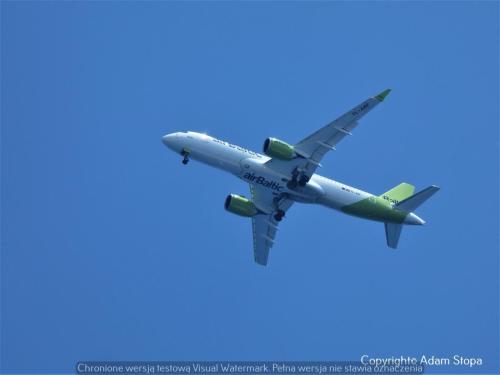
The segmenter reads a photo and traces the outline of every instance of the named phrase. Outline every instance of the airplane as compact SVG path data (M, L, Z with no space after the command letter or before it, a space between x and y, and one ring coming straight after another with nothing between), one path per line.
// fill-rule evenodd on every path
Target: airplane
M173 133L163 136L162 141L169 148L182 156L182 163L186 164L193 159L230 173L250 184L251 199L237 194L230 194L225 198L224 208L231 213L252 219L254 259L257 264L267 265L270 248L274 245L278 225L289 208L296 202L322 205L355 216L384 223L387 246L397 248L403 225L424 225L425 221L415 214L414 210L438 191L439 187L432 185L414 194L415 187L407 183L402 183L379 196L358 189L319 175L315 173L326 153L336 149L337 144L352 133L361 118L384 100L391 90L387 89L377 95L366 100L338 118L294 145L272 137L266 139L263 146L264 155L204 134L190 131Z

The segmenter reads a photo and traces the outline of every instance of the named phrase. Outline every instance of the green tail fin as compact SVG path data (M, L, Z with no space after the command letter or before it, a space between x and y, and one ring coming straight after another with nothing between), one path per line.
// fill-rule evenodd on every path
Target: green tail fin
M414 186L407 183L402 183L388 191L380 196L381 197L395 204L413 195L415 188Z

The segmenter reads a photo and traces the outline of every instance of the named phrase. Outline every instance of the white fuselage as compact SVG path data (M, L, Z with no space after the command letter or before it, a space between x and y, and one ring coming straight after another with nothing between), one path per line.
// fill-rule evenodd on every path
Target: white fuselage
M277 172L267 167L265 163L271 159L269 157L217 139L207 135L193 132L179 132L163 136L163 142L174 151L180 153L184 151L188 152L190 158L231 173L249 184L269 189L275 195L287 194L289 198L297 202L322 204L327 207L339 210L343 207L373 196L372 194L363 191L322 176L314 174L305 186L292 189L287 188L288 176L282 176Z

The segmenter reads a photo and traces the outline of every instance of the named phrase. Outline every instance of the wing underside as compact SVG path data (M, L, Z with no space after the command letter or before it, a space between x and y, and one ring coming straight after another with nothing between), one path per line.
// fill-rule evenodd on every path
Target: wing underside
M310 178L321 164L320 163L324 155L331 150L335 150L336 145L343 139L348 136L352 135L352 131L358 126L358 121L382 101L389 94L390 90L386 90L374 97L368 99L317 131L302 140L293 147L295 151L300 157L288 161L284 160L272 159L266 163L269 167L286 176L291 175L296 171L305 177Z
M262 265L267 265L268 258L270 249L274 244L279 222L274 217L275 212L279 209L286 212L293 203L293 201L285 197L274 196L268 189L260 188L250 185L252 195L252 199L261 212L252 217L253 243L255 262Z

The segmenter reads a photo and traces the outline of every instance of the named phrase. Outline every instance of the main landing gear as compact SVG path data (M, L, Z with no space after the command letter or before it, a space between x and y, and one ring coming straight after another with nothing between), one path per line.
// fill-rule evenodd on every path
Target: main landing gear
M292 190L296 188L298 186L304 187L309 181L309 177L304 174L297 169L299 168L295 168L292 173L292 179L287 183L287 187Z
M285 199L289 198L289 195L287 193L283 193L273 199L273 203L275 209L273 217L277 222L281 221L285 215L285 211L279 208L281 204Z
M298 182L299 186L304 186L309 182L309 178L307 177L308 176L302 175L299 180Z
M189 160L189 152L187 150L183 149L181 152L181 154L183 157L182 163L185 165L188 164Z

